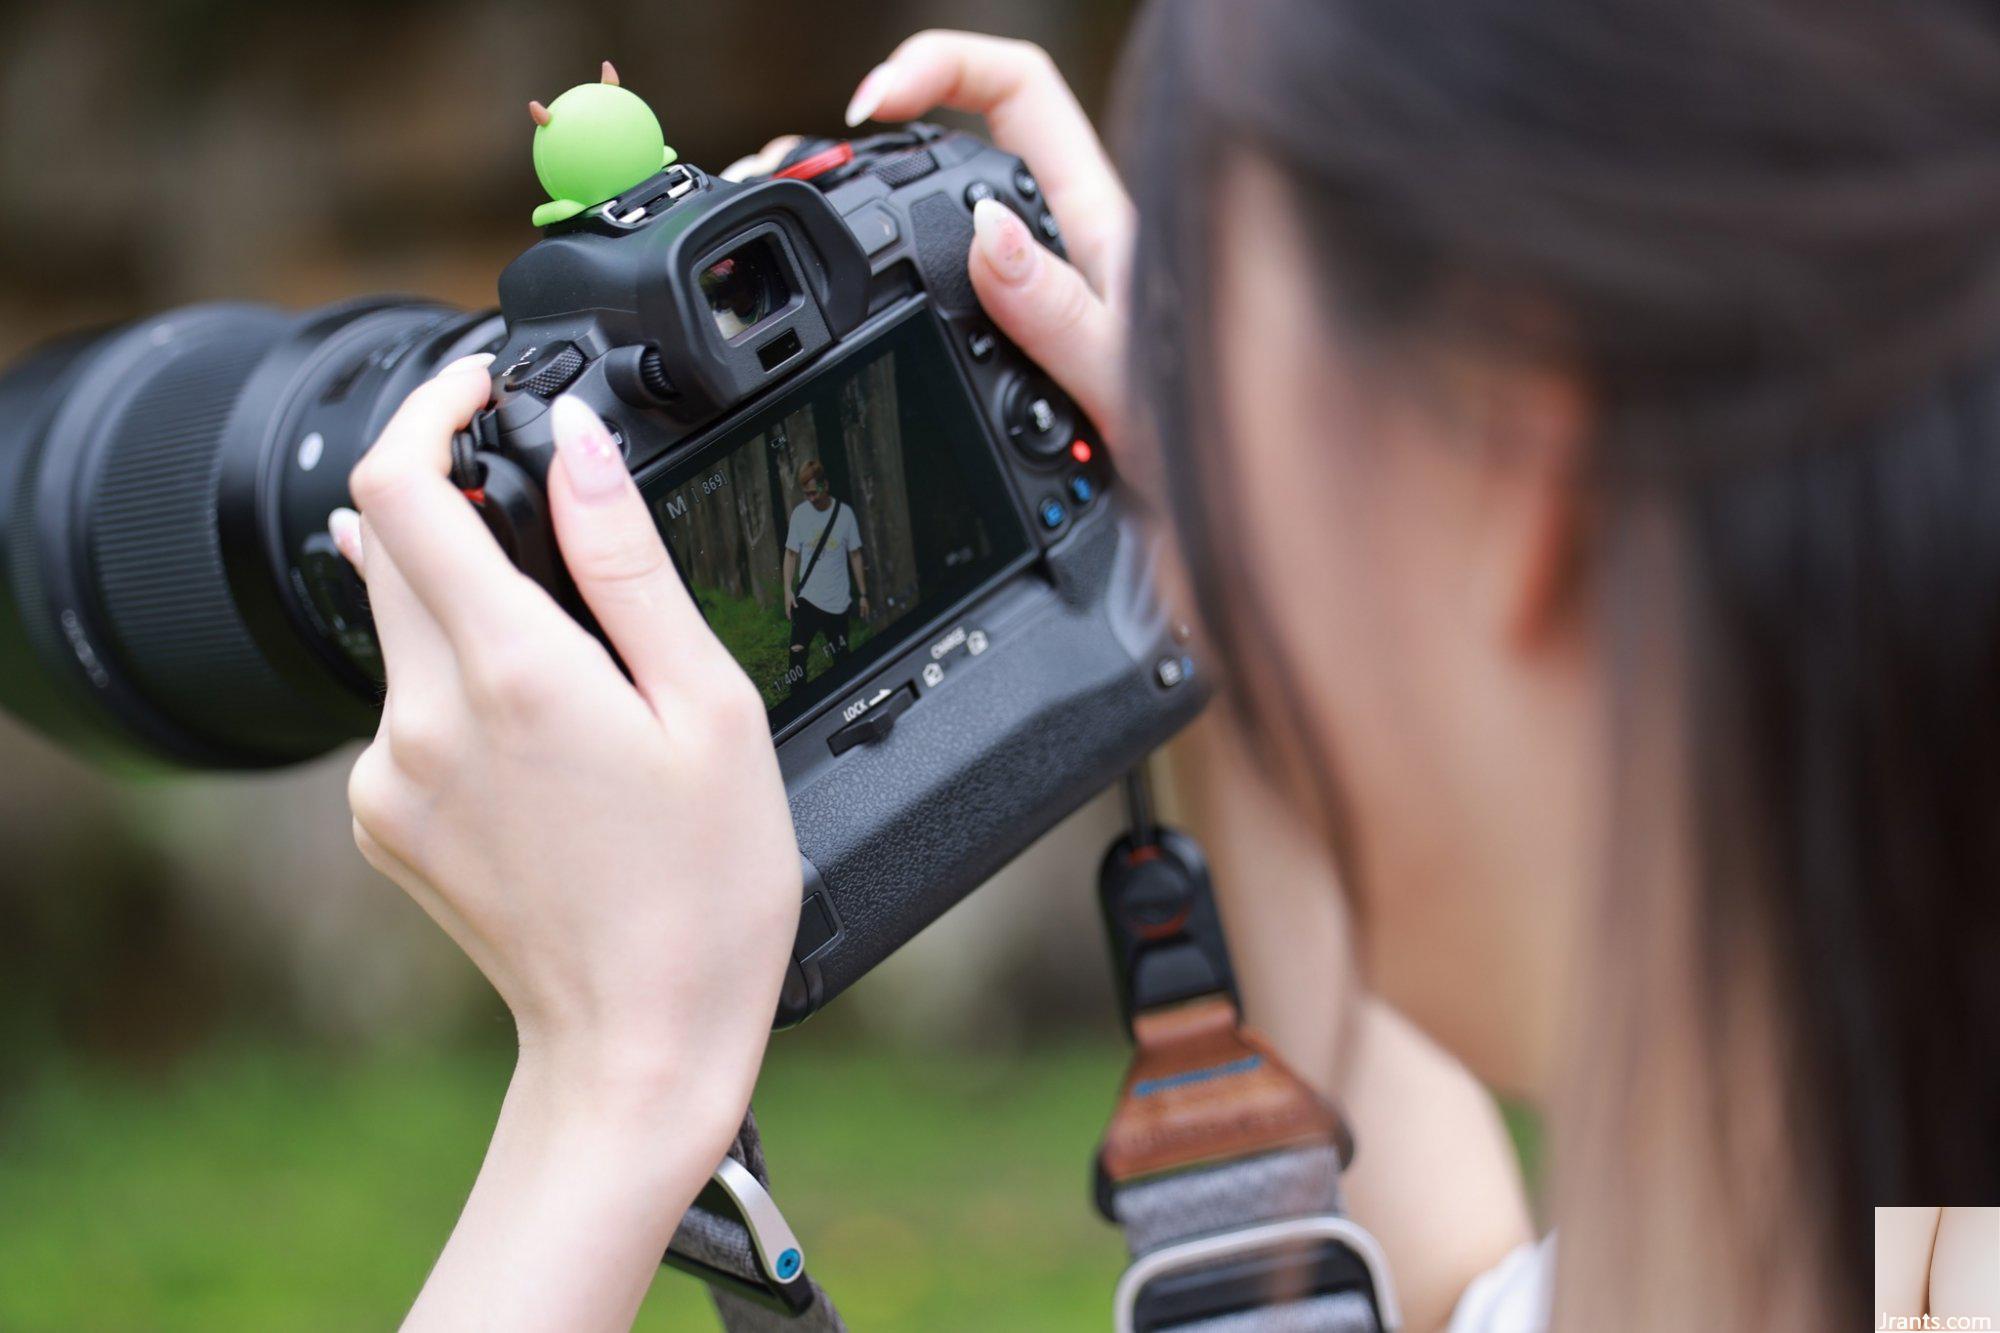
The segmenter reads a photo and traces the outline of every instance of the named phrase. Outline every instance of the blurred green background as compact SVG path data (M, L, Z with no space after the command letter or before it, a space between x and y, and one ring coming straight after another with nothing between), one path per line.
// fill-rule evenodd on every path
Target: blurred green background
M392 1325L419 1286L475 1172L506 1079L511 1028L482 981L415 907L363 865L349 842L344 753L295 772L260 777L108 778L0 719L0 1329L351 1329ZM157 2L11 6L0 63L0 358L57 332L197 299L262 299L292 306L389 290L489 305L500 266L533 239L527 103L589 78L607 55L656 110L683 158L717 168L783 130L833 131L854 83L905 34L935 24L1030 36L1052 50L1090 108L1100 109L1129 6L1124 0L390 3L319 5ZM818 1019L776 1041L759 1097L782 1201L853 1324L866 1329L1102 1329L1122 1250L1088 1205L1088 1162L1123 1066L1091 894L1096 860L1116 828L1116 806L1101 799ZM711 1328L695 1284L670 1274L654 1287L643 1328Z

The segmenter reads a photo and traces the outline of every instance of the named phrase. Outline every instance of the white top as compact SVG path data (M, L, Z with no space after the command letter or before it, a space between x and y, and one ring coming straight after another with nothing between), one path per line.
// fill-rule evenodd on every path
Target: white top
M836 501L821 512L808 501L799 503L790 517L785 547L798 556L798 572L802 574L830 521L834 523L815 566L797 595L830 615L846 613L851 602L851 583L848 566L849 553L862 550L862 540L852 506ZM834 522L836 510L840 518Z
M1549 1324L1555 1256L1555 1238L1553 1233L1540 1241L1521 1244L1493 1268L1476 1279L1466 1288L1445 1333L1546 1333Z

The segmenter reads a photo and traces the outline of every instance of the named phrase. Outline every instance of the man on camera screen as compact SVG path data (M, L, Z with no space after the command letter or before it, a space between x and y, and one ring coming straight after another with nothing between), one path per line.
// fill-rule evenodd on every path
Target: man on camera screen
M851 506L833 496L821 462L811 458L799 468L798 479L804 498L793 510L788 524L783 569L786 614L791 624L789 677L793 685L805 679L813 640L824 633L827 653L837 661L848 652L848 622L858 592L858 611L864 623L870 615L860 529Z

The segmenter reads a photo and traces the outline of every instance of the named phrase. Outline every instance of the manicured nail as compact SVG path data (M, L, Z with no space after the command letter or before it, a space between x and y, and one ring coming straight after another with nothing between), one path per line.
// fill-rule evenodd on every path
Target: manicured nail
M339 551L357 571L364 569L361 522L359 514L351 508L337 507L329 514L327 529Z
M483 369L494 361L495 355L489 352L482 352L457 359L444 366L436 376L440 378L476 368Z
M892 67L886 62L876 66L861 82L848 105L844 117L845 124L850 128L858 126L873 115L893 86L895 77Z
M598 501L616 494L630 483L621 450L602 420L588 405L574 395L564 394L556 399L553 408L553 431L558 453L567 469L572 489L580 499Z
M1023 222L1011 209L993 199L982 199L975 206L973 214L976 243L989 264L1003 281L1011 285L1023 284L1035 270L1038 248Z

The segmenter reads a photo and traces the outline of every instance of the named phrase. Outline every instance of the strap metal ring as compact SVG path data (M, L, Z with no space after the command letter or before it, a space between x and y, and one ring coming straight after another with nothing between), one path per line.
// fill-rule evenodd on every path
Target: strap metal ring
M1135 1314L1138 1297L1147 1285L1158 1277L1298 1241L1326 1240L1343 1244L1363 1261L1373 1287L1373 1303L1381 1333L1397 1333L1401 1326L1400 1309L1390 1282L1386 1257L1375 1237L1350 1219L1332 1214L1318 1214L1202 1236L1161 1247L1133 1261L1120 1280L1114 1298L1114 1333L1135 1333Z

